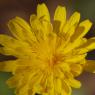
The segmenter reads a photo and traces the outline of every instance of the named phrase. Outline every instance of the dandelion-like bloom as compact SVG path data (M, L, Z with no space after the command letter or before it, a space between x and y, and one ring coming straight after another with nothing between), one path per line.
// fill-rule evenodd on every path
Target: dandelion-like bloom
M3 34L0 34L0 43L3 47L0 47L0 53L6 55L12 55L16 57L18 59L14 60L10 60L2 62L0 62L0 70L3 71L8 72L12 72L13 75L7 82L9 86L16 89L15 91L16 95L34 95L37 93L43 95L70 95L72 91L71 92L71 87L76 88L80 88L81 84L78 80L74 79L81 74L83 70L94 72L95 68L95 62L92 60L86 60L87 52L91 51L91 50L95 49L95 37L93 37L89 39L87 39L84 37L91 27L92 23L88 20L83 21L79 25L80 15L77 11L67 20L66 19L66 11L65 7L59 6L57 8L55 12L53 24L51 24L48 10L45 4L39 4L37 7L37 15L34 14L30 16L30 25L20 17L17 17L9 21L8 24L9 29L13 36L14 37Z

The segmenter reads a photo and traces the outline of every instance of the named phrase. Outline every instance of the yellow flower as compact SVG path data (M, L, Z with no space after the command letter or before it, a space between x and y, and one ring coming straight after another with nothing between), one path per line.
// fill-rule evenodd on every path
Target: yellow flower
M51 24L50 20L50 16L47 8L45 4L39 4L37 7L37 15L34 14L30 16L30 25L25 21L22 18L18 17L14 18L8 22L8 25L9 29L13 36L9 36L4 34L0 34L0 43L3 47L0 47L0 53L6 55L12 55L16 57L17 58L16 60L12 60L1 62L0 63L0 70L3 71L8 72L12 72L13 75L7 82L9 86L16 89L15 93L17 94L15 95L35 95L35 93L38 93L42 95L71 95L72 89L71 91L71 87L76 88L80 88L81 84L78 80L74 79L81 74L83 70L89 71L94 73L95 71L95 62L92 60L87 60L85 57L87 56L87 52L91 51L91 50L95 49L95 37L93 37L89 39L87 39L84 37L91 27L92 23L88 20L83 21L79 24L80 17L80 13L76 12L67 20L66 17L66 11L65 7L59 6L57 8L55 12L53 24Z

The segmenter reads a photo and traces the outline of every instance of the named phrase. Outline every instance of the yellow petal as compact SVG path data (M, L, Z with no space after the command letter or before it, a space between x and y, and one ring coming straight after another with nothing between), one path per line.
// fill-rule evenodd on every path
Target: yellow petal
M25 85L18 89L20 90L16 91L16 95L28 95L29 85L27 84Z
M70 17L70 18L67 22L65 26L63 28L63 33L65 33L69 32L69 30L73 25L78 24L78 23L80 19L80 13L76 12Z
M54 21L59 21L63 23L64 24L66 20L66 11L65 7L59 6L58 6L55 12L54 17Z
M86 21L81 22L77 28L74 34L71 38L71 42L72 41L76 40L76 42L78 38L79 39L85 36L86 34L90 29L92 25L92 23L88 20L84 20Z
M35 37L32 31L31 30L31 29L27 22L22 19L23 18L17 17L13 19L8 22L8 25L9 29L13 35L15 37L20 40L25 40L23 41L27 40L30 41L30 39L32 43L32 41L36 41ZM27 35L28 39L26 37Z
M52 75L48 76L47 86L49 88L46 90L50 91L49 92L48 91L49 95L54 95L54 86L53 75Z
M63 54L65 54L78 47L87 41L85 40L87 39L83 38L81 39L76 40L73 42L69 42L67 46L66 44L66 47L63 48Z
M64 73L65 70L65 72L70 70L70 68L68 64L69 63L62 62L64 63L60 63L59 66Z
M18 44L16 39L10 36L6 35L0 34L0 44L3 46L10 47L11 48L15 46L12 44Z
M95 49L95 37L93 37L89 39L83 44L79 47L78 47L76 51L77 51L78 54L82 54L90 51L94 49Z
M42 93L42 95L50 95L47 93Z
M61 32L62 28L66 21L66 8L61 6L58 6L55 12L54 17L54 30L57 34L57 32ZM59 29L59 30L58 31L58 29Z
M31 15L30 18L30 23L32 28L32 32L33 31L35 35L37 40L39 41L43 39L44 35L43 30L43 26L40 21L37 17L36 15Z
M71 67L71 71L74 76L79 76L81 74L83 70L82 71L82 66L79 64L71 64L70 67Z
M57 36L55 33L51 32L48 36L48 40L47 38L48 42L48 43L52 50L56 49L55 48L55 46L57 43L56 44Z
M8 55L20 56L24 56L25 55L30 54L31 51L32 53L31 48L28 43L27 43L20 41L19 41L12 37L7 35L0 35L0 44L4 46L5 47L1 47L0 49L0 53ZM29 50L29 48L30 48L30 49Z
M33 32L37 32L37 29L39 31L42 27L42 25L40 21L35 14L34 14L30 16L30 23L33 30Z
M84 67L84 70L88 72L95 73L95 61L93 60L87 60Z
M30 18L30 23L32 28L32 32L33 31L35 35L37 40L40 41L44 39L47 39L47 36L50 32L51 34L52 29L52 25L48 22L44 20L43 21L43 17L42 19L38 19L36 15L31 15Z
M23 19L17 16L13 19L21 26L27 30L30 30L30 27L28 23ZM24 27L24 26L25 26L26 27Z
M73 14L70 18L68 22L70 26L71 26L79 22L80 18L80 13L78 12L77 12L73 13Z
M3 61L5 62L0 62L0 71L9 72L14 72L16 70L17 64L16 66L16 61Z
M54 21L53 28L53 32L57 33L58 35L60 31L61 22L59 21Z
M22 76L16 75L12 77L7 80L6 82L10 88L18 87L17 86L19 81L21 77Z
M67 80L62 80L63 82L62 81L62 86L64 90L65 94L70 95L71 95L72 91L71 87L69 86L68 82L65 81Z
M65 77L66 79L73 78L74 77L72 73L68 71L66 72L64 72ZM67 83L68 83L68 82L67 81Z
M54 88L55 86L55 93L59 94L60 95L60 94L62 90L62 84L61 79L57 79L59 78L55 79Z
M37 17L39 18L43 18L45 20L50 22L50 17L49 12L47 7L43 2L42 4L38 4L37 9Z
M77 55L69 57L67 57L67 59L63 60L66 62L75 63L79 62L84 59L87 55L88 54L85 54L81 55Z
M22 55L20 54L16 51L11 48L5 47L1 47L0 49L0 53L4 55L12 55L16 57L19 57L17 56Z
M81 85L80 81L76 80L72 78L68 79L68 81L71 86L72 87L76 88L80 88L81 86Z
M15 51L16 48L21 46L21 44L19 44L19 43L16 39L12 37L7 35L2 35L1 33L0 38L0 43L3 47L0 48L0 52L1 54L10 55L18 55L16 54L20 55L16 52L18 51Z

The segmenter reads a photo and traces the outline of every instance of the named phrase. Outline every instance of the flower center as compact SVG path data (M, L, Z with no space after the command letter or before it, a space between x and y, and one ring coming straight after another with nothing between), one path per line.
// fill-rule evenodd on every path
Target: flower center
M58 54L54 54L56 55L53 55L49 61L49 66L52 67L53 67L58 64L63 60L63 56Z

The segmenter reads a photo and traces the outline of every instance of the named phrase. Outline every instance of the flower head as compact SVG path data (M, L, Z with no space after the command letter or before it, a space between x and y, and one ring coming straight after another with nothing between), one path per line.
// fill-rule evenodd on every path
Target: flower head
M66 11L65 7L59 6L57 8L55 12L53 24L51 24L50 20L50 16L47 8L45 4L39 4L37 7L37 15L34 14L30 16L30 25L25 21L22 18L18 17L14 18L8 22L8 25L9 29L13 36L9 36L4 34L0 34L0 43L3 47L0 47L0 53L6 55L12 55L16 57L18 59L14 60L10 60L2 62L0 62L0 70L3 71L8 72L12 72L13 75L7 82L9 86L16 89L16 95L35 95L35 93L38 93L42 95L70 95L72 91L71 92L71 87L76 88L80 88L81 84L78 80L74 79L81 74L83 70L94 72L95 68L95 65L93 60L87 60L85 57L87 56L87 52L91 51L91 50L95 49L95 37L93 37L89 39L87 39L84 37L91 27L92 23L88 20L83 21L79 25L80 15L78 12L75 12L67 21L66 16Z

